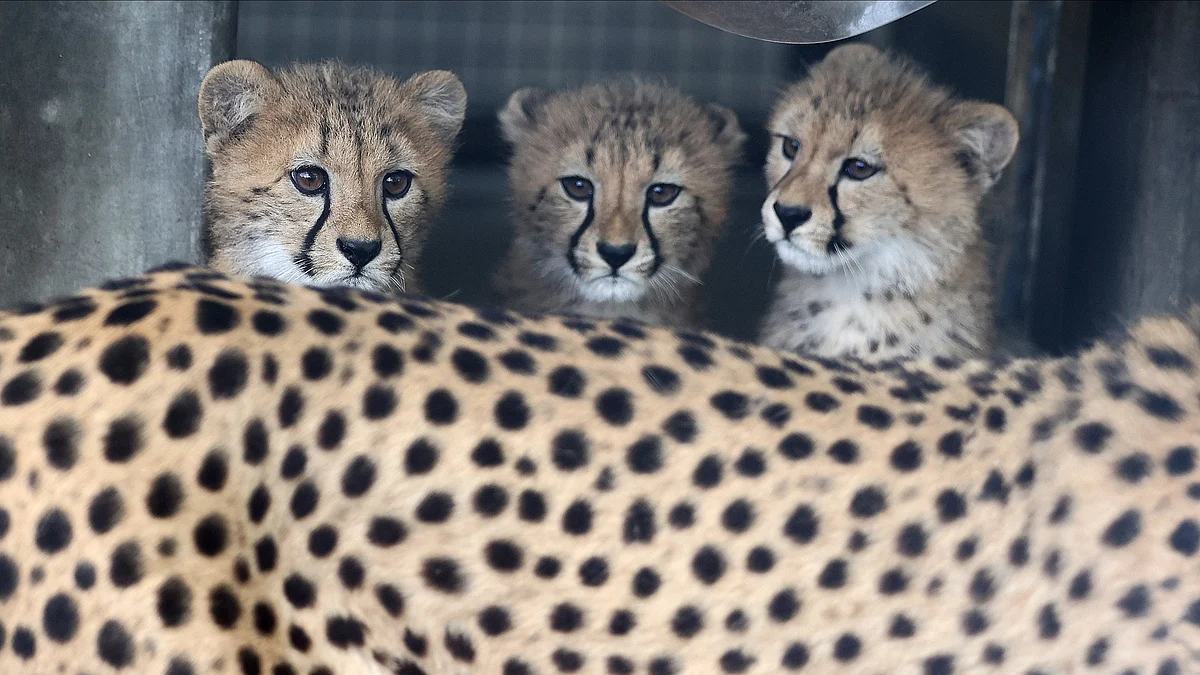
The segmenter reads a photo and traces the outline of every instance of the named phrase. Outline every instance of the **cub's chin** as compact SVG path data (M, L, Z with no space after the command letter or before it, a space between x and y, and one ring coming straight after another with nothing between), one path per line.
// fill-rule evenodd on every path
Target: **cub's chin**
M302 284L319 288L347 287L359 290L386 293L403 291L405 285L402 278L394 278L382 268L364 270L358 273L348 270L341 269L317 274L308 278L307 274Z
M814 251L803 245L796 244L789 240L785 239L776 242L775 247L778 255L784 263L805 273L821 275L841 269L846 269L851 261L851 254L847 252L840 252L832 254L823 251L819 252Z
M822 275L843 271L858 284L860 290L873 291L892 288L901 292L913 293L944 278L946 261L955 259L953 252L940 252L908 237L889 236L865 241L835 253L817 252L805 245L799 245L789 240L776 241L775 246L779 256L784 263L802 272L815 275Z
M579 285L579 292L584 299L594 302L621 303L633 302L641 299L645 294L645 284L639 281L635 281L619 276L606 275L587 281L581 281Z
M385 293L393 290L387 282L362 275L355 276L352 275L348 276L343 276L326 280L314 280L313 286L322 288L339 287L349 287L359 290ZM396 290L403 290L397 286Z

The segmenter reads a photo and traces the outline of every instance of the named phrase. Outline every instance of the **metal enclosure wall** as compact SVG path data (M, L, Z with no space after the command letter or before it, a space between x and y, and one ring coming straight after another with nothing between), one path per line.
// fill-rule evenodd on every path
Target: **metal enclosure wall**
M1094 3L1080 134L1080 159L1064 264L1067 280L1063 310L1063 344L1070 349L1101 333L1128 324L1148 314L1185 311L1200 300L1200 3L1159 0L1133 3Z
M206 168L195 102L200 82L211 65L232 57L236 34L236 1L172 2L0 2L0 101L0 292L0 307L67 293L108 278L137 272L170 259L200 260L202 187Z

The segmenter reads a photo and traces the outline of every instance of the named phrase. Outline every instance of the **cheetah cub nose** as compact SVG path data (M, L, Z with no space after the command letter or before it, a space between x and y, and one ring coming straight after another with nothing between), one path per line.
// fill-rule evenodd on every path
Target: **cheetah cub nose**
M611 268L615 272L619 269L632 258L636 250L636 244L631 244L615 245L602 241L597 243L597 250L600 256Z
M799 227L809 220L812 214L812 210L801 206L795 206L783 205L777 202L773 206L773 210L777 216L784 231L785 235L789 235L795 229Z
M356 270L360 270L372 261L381 252L381 242L377 240L372 241L362 240L344 240L339 238L336 242L338 249L346 259L352 263Z

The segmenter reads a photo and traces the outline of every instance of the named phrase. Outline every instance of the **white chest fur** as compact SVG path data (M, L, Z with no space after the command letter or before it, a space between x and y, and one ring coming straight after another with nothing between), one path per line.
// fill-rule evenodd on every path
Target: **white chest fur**
M902 292L894 290L864 290L850 274L840 271L820 276L789 272L781 282L761 335L761 342L769 347L829 356L856 356L872 360L925 355L965 356L982 348L978 318L963 298L934 289L926 292Z

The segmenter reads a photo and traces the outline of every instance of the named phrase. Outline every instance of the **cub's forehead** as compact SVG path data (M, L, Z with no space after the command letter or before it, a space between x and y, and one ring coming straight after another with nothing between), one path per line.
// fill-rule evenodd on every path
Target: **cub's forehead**
M323 114L307 106L300 106L290 110L284 109L277 110L274 119L263 124L261 136L271 148L270 156L280 155L291 164L315 162L330 170L378 168L421 161L421 148L406 131L408 127L402 119L393 119L349 113L342 109L328 107Z
M777 132L792 127L837 125L841 123L855 123L901 116L911 119L915 117L935 117L934 112L950 102L946 91L931 84L922 72L909 63L881 56L861 63L852 69L840 64L820 64L810 71L809 76L789 87L776 105L771 118L772 129Z
M289 121L303 127L318 130L326 126L330 132L340 134L367 133L387 136L396 132L403 132L406 122L410 122L418 113L416 106L396 79L373 71L326 65L298 67L294 70L282 72L278 77L284 93L283 100L279 102L279 108Z
M264 118L266 135L275 147L286 148L292 154L313 160L388 165L417 159L421 149L418 137L422 134L415 122L415 114L398 89L397 83L387 76L357 73L337 81L321 71L303 70L281 74L285 95Z
M302 65L294 69L279 74L279 80L284 90L293 98L319 108L333 108L344 111L346 115L363 117L377 114L395 104L402 103L404 97L400 83L393 77L365 69L357 69L328 64L315 65Z
M626 163L643 157L652 163L655 156L660 162L676 156L689 156L705 152L713 142L711 123L699 105L671 92L647 91L635 89L627 89L575 92L558 96L546 103L539 120L539 143L554 143L563 151L582 155L590 163Z

